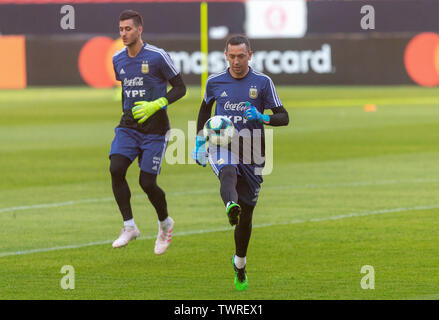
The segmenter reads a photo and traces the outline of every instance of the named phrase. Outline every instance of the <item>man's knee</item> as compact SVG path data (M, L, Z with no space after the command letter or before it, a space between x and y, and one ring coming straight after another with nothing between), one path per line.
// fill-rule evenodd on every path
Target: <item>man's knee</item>
M121 155L115 154L117 155L112 155L110 159L110 172L112 177L115 178L125 178L126 173L129 166L131 162L127 157Z
M227 165L220 170L219 175L220 180L231 179L236 179L237 175L237 172L235 167L231 165Z
M141 171L140 174L139 179L139 183L141 187L147 194L153 192L157 187L156 179L157 175Z

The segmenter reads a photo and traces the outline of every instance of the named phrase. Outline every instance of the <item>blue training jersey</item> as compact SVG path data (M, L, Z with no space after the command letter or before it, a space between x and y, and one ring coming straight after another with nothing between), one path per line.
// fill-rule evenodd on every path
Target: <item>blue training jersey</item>
M132 58L128 55L127 48L118 51L113 57L113 65L116 79L121 82L123 93L123 108L124 114L121 120L120 127L126 127L135 129L145 133L164 134L170 129L168 117L165 110L161 110L156 113L141 125L136 122L132 117L131 111L136 101L152 101L164 96L167 92L167 81L179 74L170 57L164 50L148 44L144 44L142 48L136 56Z
M234 124L235 128L239 132L243 129L249 129L252 134L255 129L260 129L263 135L263 124L256 122L249 122L245 120L243 115L247 100L253 106L255 106L259 112L264 113L264 109L273 109L282 105L271 78L264 74L256 71L250 67L248 74L244 78L236 79L231 76L228 68L223 72L209 76L206 83L204 102L209 103L213 98L216 102L215 115L223 115L229 117Z

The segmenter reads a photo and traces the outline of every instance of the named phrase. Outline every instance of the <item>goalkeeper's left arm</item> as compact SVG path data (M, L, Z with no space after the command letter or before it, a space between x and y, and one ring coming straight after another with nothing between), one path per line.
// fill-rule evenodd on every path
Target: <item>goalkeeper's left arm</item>
M186 87L183 81L181 74L177 74L177 75L169 80L169 84L170 83L172 87L170 91L166 93L167 94L163 97L167 99L168 105L171 104L181 98L186 94Z
M153 101L139 101L135 102L132 112L134 119L139 119L137 123L143 123L151 116L159 110L164 109L170 104L176 101L185 95L186 91L186 87L180 74L179 74L169 80L172 87L170 91L166 93L164 97L159 98Z
M270 109L274 113L271 115L269 115L269 120L267 124L273 126L284 126L288 125L289 121L289 115L287 111L283 106L281 106L274 108Z

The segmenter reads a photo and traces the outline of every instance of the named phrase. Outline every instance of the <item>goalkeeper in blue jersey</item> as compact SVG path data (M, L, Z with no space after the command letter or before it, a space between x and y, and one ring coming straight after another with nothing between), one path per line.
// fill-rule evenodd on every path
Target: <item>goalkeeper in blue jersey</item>
M248 281L245 268L246 264L246 256L252 228L252 217L261 187L262 180L262 172L265 162L252 156L255 147L263 160L265 156L264 126L286 126L289 122L289 117L278 96L272 80L268 76L256 71L248 65L252 55L249 40L244 35L237 35L229 38L226 43L225 54L230 67L220 73L212 75L207 79L204 98L198 115L196 145L191 155L198 164L204 166L208 162L220 181L220 194L225 206L227 216L230 224L235 227L234 235L236 251L232 258L232 262L235 273L235 285L238 290L243 290L247 288ZM239 147L236 151L233 147L233 143L226 148L209 145L206 149L206 139L202 134L202 130L205 123L211 116L212 107L216 101L215 114L229 117L233 121L235 129L238 131ZM271 110L272 115L264 114L266 109ZM250 149L244 146L250 143ZM253 141L260 141L259 145Z
M169 56L164 50L143 42L141 37L142 31L142 18L139 13L131 10L124 10L119 17L119 29L125 48L117 52L113 57L113 63L116 79L121 81L122 88L123 114L119 124L115 129L115 136L111 146L110 155L110 168L113 192L123 218L124 225L119 237L112 244L113 248L123 247L130 241L138 237L140 233L134 221L130 201L131 194L126 178L127 169L137 157L140 169L139 183L157 213L159 229L154 250L155 254L163 254L169 246L171 239L174 222L172 218L168 216L166 199L164 191L158 186L156 180L159 173L167 145L166 135L170 127L167 112L167 106L184 96L186 88L180 74L176 69ZM167 92L167 82L173 87Z

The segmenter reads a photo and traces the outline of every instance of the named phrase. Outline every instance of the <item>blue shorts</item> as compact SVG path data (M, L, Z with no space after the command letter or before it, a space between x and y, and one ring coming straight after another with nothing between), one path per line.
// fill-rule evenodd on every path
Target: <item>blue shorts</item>
M208 160L211 167L216 176L219 178L219 173L224 166L231 165L236 168L238 176L236 189L238 194L238 200L252 206L256 206L263 179L261 174L263 167L250 164L245 164L240 160L238 156L227 149L218 147L209 146L208 151Z
M141 170L149 173L158 174L160 173L161 166L163 158L164 157L168 141L164 135L148 134L141 133L133 129L117 127L115 129L115 137L111 145L110 156L114 154L120 154L127 157L132 161L138 156L138 163Z

